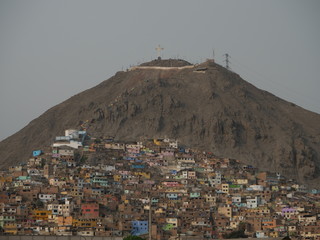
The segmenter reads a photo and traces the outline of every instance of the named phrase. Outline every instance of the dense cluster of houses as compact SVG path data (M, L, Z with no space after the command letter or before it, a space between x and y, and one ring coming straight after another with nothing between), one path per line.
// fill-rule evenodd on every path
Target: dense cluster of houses
M258 171L254 167L241 164L237 160L215 157L213 153L199 151L178 146L177 141L168 139L152 139L131 143L119 143L110 138L106 138L85 140L86 131L67 130L65 136L57 137L52 146L41 150L35 150L28 162L1 172L0 176L0 234L25 235L63 235L102 236L151 235L152 239L202 239L221 238L238 233L253 237L281 237L285 236L320 239L320 192L316 190L309 190L291 180L285 179L279 174Z

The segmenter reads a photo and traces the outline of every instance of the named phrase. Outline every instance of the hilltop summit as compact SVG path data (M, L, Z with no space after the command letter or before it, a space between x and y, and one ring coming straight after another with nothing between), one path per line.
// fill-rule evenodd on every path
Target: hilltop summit
M177 67L188 66L192 65L192 64L184 60L180 59L157 59L149 62L143 63L139 66L151 66L168 67Z
M211 151L218 156L239 159L245 163L254 165L262 170L269 170L278 172L290 178L294 178L301 182L319 186L320 166L320 115L303 109L255 87L242 79L239 75L226 69L212 61L208 61L198 65L192 65L184 60L155 60L141 65L126 72L119 72L109 79L94 87L76 95L49 110L33 121L20 131L0 143L1 165L6 166L27 160L33 150L52 143L54 137L60 135L65 129L78 127L87 120L89 124L87 131L96 136L114 136L116 140L135 140L141 137L152 138L168 137L177 139L181 144Z

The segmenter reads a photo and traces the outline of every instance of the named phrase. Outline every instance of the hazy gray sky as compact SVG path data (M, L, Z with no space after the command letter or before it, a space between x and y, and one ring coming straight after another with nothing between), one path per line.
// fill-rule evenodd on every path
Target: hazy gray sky
M162 54L163 58L183 58L193 63L197 63L212 57L212 49L215 49L215 58L218 63L223 64L223 54L229 53L231 57L231 68L249 82L278 96L310 110L320 113L320 26L320 0L267 0L233 0L209 1L167 0L156 1L146 0L141 1L73 0L64 1L58 0L0 0L0 140L16 132L51 107L84 90L94 86L113 75L120 70L136 64L156 58L155 47L159 44L165 48Z

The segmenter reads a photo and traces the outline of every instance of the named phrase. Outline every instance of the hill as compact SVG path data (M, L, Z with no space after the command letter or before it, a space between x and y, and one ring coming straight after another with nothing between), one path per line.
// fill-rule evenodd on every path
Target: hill
M279 172L288 177L313 186L319 186L320 181L320 115L304 109L257 88L245 81L237 74L227 70L211 60L195 66L184 60L170 60L155 60L133 68L125 72L119 72L109 79L90 89L78 94L50 109L18 132L0 143L0 163L2 167L26 161L32 150L51 144L56 135L61 135L65 129L78 127L86 120L90 121L89 133L96 136L114 136L116 140L134 140L143 137L165 137L176 138L182 144L214 152L217 156L221 156L238 159L258 167L262 170L267 170Z

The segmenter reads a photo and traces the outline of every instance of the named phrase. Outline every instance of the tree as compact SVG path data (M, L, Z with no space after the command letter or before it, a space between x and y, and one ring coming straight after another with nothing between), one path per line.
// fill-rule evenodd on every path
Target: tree
M44 203L39 199L38 199L34 202L33 203L34 207L40 209L44 207Z
M233 238L249 238L247 237L249 236L245 235L244 230L236 230L238 231L234 231L229 234L224 235L224 238L230 239Z
M229 234L224 235L224 238L230 239L233 238L248 238L247 234L246 236L245 233L246 227L246 223L242 222L239 225L238 230L234 231Z
M80 160L80 164L84 164L88 158L88 157L83 155Z
M128 235L130 236L128 236L122 239L125 240L145 240L145 239L138 236Z

